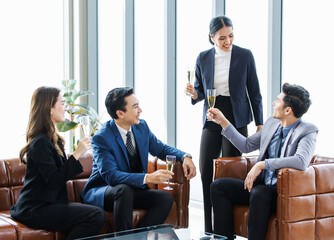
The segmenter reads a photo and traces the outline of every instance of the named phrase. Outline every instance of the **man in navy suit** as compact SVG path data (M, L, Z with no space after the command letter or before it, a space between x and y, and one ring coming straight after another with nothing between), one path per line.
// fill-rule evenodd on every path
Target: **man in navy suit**
M109 92L106 98L105 103L108 112L112 119L106 122L100 130L96 133L92 139L93 157L93 166L92 173L82 193L82 202L102 207L108 211L113 211L116 231L120 231L132 228L132 213L134 208L145 209L147 213L139 224L139 227L150 226L164 223L174 202L170 194L164 191L151 189L147 186L147 182L156 184L165 182L172 177L173 172L165 170L158 170L152 173L147 173L147 166L149 153L162 159L165 159L166 155L175 155L177 160L183 162L183 167L185 176L188 180L192 178L196 175L196 169L191 157L191 155L162 143L150 130L146 122L139 117L142 110L132 88L115 88Z

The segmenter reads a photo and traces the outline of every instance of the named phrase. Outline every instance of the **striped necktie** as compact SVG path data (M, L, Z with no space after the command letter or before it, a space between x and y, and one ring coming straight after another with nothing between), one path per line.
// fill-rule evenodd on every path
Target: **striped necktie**
M126 147L129 154L133 157L135 154L135 149L132 143L131 137L131 133L129 130L126 135L127 139L126 137Z

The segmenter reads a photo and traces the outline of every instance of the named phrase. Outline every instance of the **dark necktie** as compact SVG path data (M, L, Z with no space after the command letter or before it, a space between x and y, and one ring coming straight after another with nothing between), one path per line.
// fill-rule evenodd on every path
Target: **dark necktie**
M135 149L132 143L131 137L131 133L129 130L126 135L127 139L126 137L126 147L129 154L133 157L135 154Z
M280 156L281 151L281 147L283 136L283 128L281 128L280 131L279 138L277 140L275 150L275 158L279 158Z

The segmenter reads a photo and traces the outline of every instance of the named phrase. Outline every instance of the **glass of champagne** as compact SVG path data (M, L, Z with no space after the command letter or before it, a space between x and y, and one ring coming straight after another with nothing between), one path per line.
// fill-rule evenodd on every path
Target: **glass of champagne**
M216 89L207 89L207 92L208 104L210 108L210 109L214 107L216 99ZM214 121L211 119L206 119L209 121Z
M90 119L88 115L83 115L85 116L81 116L79 117L79 121L81 128L81 129L85 137L91 136L90 135Z
M176 156L172 155L167 155L166 158L166 170L173 171L173 168L176 162ZM169 190L173 190L172 186L171 188L170 185L170 179L168 179L168 185L162 189Z
M188 79L187 83L188 85L192 85L194 79L195 73L195 71L193 70L188 69L187 72L187 79ZM192 94L187 92L186 95L191 97L194 95Z

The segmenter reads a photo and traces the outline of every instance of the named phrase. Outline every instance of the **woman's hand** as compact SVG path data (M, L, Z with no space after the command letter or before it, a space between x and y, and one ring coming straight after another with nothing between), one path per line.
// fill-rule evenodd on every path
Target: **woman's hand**
M78 160L87 150L91 149L91 139L90 137L86 137L82 139L81 139L79 143L77 148L73 154L73 157Z
M198 97L198 95L193 85L188 83L187 84L184 91L185 91L186 94L191 94L193 100L196 100Z

